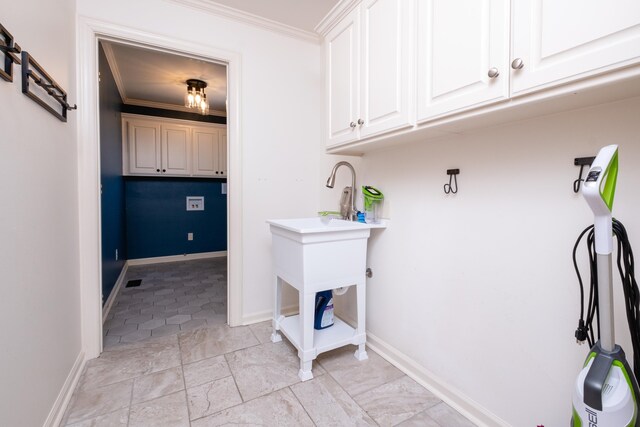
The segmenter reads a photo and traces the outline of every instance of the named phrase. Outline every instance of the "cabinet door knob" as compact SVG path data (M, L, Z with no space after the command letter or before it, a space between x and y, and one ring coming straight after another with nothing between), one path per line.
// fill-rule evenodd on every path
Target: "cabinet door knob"
M215 174L219 174L218 170L217 172L216 170Z
M166 169L162 169L162 172L165 173L166 171Z
M518 70L523 68L524 67L524 63L522 59L521 58L517 58L512 61L511 66L514 70Z
M495 68L490 68L488 72L488 77L492 79L493 79L499 76L499 71L498 69L494 67Z
M157 172L160 172L160 169L156 169Z
M356 122L355 124L352 120L352 122L350 122L350 126L351 128L355 128L356 126Z
M362 125L364 124L364 120L360 118L361 119L358 119L357 123L358 125Z

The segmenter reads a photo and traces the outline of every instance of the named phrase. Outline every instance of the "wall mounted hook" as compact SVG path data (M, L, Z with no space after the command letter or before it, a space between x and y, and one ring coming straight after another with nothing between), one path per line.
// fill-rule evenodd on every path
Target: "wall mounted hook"
M574 166L580 166L579 177L573 183L573 189L574 193L578 193L580 189L580 183L585 180L582 177L582 175L584 166L589 166L594 162L595 157L582 157L574 159Z
M457 174L459 174L461 170L457 169L448 169L446 174L450 176L448 184L444 184L444 190L445 194L449 194L451 193L456 194L458 190L457 178ZM452 181L453 181L455 185L455 190L452 185Z

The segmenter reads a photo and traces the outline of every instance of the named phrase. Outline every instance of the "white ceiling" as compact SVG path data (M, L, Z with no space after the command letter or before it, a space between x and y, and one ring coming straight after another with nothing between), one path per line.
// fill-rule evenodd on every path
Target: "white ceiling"
M124 104L148 106L183 111L193 111L184 107L184 95L186 91L186 79L199 79L207 82L206 94L209 102L211 115L226 115L226 99L227 87L226 66L174 54L106 41L101 41ZM340 0L209 0L214 5L215 3L312 33L319 23Z
M216 0L211 3L217 3L240 10L287 25L304 30L312 32L317 25L340 0Z
M205 81L208 85L205 91L210 105L210 115L226 115L227 78L225 65L213 63L178 55L110 42L101 41L124 104L149 106L177 110L192 111L184 107L184 97L187 88L186 79L199 79Z

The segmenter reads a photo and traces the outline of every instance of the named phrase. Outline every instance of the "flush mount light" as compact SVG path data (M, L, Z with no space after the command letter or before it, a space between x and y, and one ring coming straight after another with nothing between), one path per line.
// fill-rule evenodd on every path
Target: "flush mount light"
M200 113L204 115L208 114L209 108L209 104L206 97L205 91L204 91L207 86L207 83L201 80L195 79L190 79L186 81L187 87L187 92L185 96L185 106L194 109L198 109Z

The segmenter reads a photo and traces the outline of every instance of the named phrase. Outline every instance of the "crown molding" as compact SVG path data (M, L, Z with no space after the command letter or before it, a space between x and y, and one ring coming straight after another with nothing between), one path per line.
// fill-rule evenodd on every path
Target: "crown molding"
M179 105L157 102L137 99L127 98L123 100L123 104L130 105L163 109L167 110L187 112L188 113L192 113L196 112L195 110L184 106L185 105ZM226 111L216 110L210 109L208 115L222 117L226 117L227 115Z
M117 89L119 93L120 97L123 102L127 99L120 71L112 47L110 43L100 43L103 49L107 60L108 65L114 78Z
M323 39L326 36L328 32L332 30L335 25L358 6L361 0L340 0L318 24L314 29Z
M225 18L251 25L274 32L315 43L321 43L321 38L315 32L307 31L240 10L216 3L211 0L165 0L174 3L180 4L210 13Z

